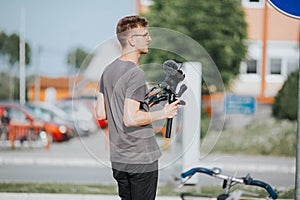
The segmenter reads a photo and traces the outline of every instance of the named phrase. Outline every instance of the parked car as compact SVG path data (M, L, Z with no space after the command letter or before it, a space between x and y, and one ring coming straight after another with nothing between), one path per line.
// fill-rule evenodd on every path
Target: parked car
M74 121L75 127L78 132L79 136L86 136L92 133L95 133L98 129L98 127L94 119L94 115L91 111L86 104L81 101L67 100L59 100L61 101L57 101L55 105L59 107L69 115Z
M76 97L63 99L62 102L69 102L71 106L73 102L74 103L77 104L79 102L81 104L85 104L86 107L89 111L93 117L93 120L98 127L98 128L105 129L109 126L108 125L107 120L98 120L96 117L95 110L96 98L92 96L87 96L85 97Z
M99 120L96 118L95 109L96 100L95 97L81 97L77 98L73 98L73 101L80 101L85 104L86 104L88 108L89 108L91 113L93 113L95 123L102 129L103 129L107 128L108 124L107 125L107 120Z
M73 119L65 112L63 110L51 103L39 102L35 102L33 103L29 103L25 105L40 118L48 122L50 122L67 126L74 134L75 132L75 128Z
M52 122L48 122L38 117L30 110L26 107L18 103L13 103L10 102L6 103L0 103L0 108L7 110L10 121L9 124L10 128L8 134L15 132L15 139L22 142L27 140L28 142L35 141L40 141L45 142L49 139L52 143L52 141L59 142L68 140L73 137L73 133L71 129L65 125L57 124ZM47 135L51 136L48 138Z

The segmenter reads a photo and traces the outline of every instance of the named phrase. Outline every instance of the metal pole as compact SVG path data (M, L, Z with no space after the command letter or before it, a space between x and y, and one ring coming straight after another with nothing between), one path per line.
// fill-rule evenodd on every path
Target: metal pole
M298 82L298 107L297 130L297 135L296 152L296 169L295 186L295 198L296 200L300 200L300 124L299 126L300 122L300 67L299 65ZM299 45L299 50L300 48L300 43Z
M268 26L268 8L267 1L265 1L264 9L263 14L263 38L262 57L262 61L261 78L261 91L260 96L263 101L265 97L266 80L265 82L266 72L266 68L267 50Z
M34 95L35 93L34 97L34 101L38 102L39 100L40 102L40 83L39 66L40 60L41 46L38 46L37 49L37 56L36 54L37 60L35 66L35 74L36 72L35 76L34 89L35 87L34 92L35 90Z
M20 102L23 106L25 103L25 43L24 39L25 19L25 8L23 7L21 8L20 23L20 41L19 48L20 46L19 55L20 61L19 59L20 71Z

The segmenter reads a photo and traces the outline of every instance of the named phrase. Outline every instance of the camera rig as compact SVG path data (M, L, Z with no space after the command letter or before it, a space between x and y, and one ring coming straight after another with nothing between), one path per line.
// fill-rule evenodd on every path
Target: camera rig
M163 101L168 101L169 104L175 101L186 91L187 87L184 83L181 85L179 90L177 93L176 91L178 84L184 80L185 76L185 75L181 69L183 63L175 60L168 60L163 63L162 67L166 76L163 82L158 84L152 88L150 90L146 95L145 100L148 104L150 107ZM168 118L167 120L166 131L166 138L170 138L171 136L172 122L172 118ZM185 105L186 103L182 100L181 99L179 105Z

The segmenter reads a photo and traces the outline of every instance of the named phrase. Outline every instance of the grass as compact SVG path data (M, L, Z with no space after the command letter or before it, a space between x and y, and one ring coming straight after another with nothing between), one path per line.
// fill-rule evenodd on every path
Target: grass
M117 195L117 189L116 185L85 184L56 183L24 183L10 182L8 183L4 182L0 183L0 192L5 192L28 193L51 193L74 194L104 194ZM174 185L170 184L165 185L159 185L158 190L158 196L175 196L179 197L181 193L196 195L203 197L215 197L222 193L221 186L187 186L181 189L175 189ZM243 196L258 197L263 198L267 196L266 192L262 189L256 188L236 187L236 190L241 190L245 192ZM289 189L287 190L277 190L279 198L286 199L294 199L294 189Z
M269 118L264 120L255 120L248 125L242 129L237 130L233 129L227 129L223 130L216 144L212 150L212 153L222 153L233 154L240 153L238 154L262 155L281 156L294 157L296 154L296 134L297 126L296 122L292 122L287 120L282 120L280 121L273 118ZM209 134L206 140L213 140L217 137L217 133Z
M31 183L7 182L4 182L0 183L0 192L8 192L29 193L58 193L79 194L117 194L117 186L115 185L111 185L89 184L81 184L59 183Z

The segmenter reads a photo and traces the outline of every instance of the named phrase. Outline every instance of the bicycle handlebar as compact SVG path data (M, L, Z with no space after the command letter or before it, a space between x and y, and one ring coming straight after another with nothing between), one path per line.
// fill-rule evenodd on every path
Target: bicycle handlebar
M181 174L182 179L183 178L186 178L188 176L193 176L196 172L208 174L208 175L213 176L214 172L212 170L205 168L199 167L197 168L193 168Z
M233 182L240 183L242 184L256 186L264 188L269 194L272 199L277 199L277 194L270 185L262 181L258 180L254 180L248 175L245 177L238 178L232 177L226 175L220 174L220 170L218 171L216 171L209 169L201 167L196 167L198 168L193 168L187 171L182 173L181 176L182 178L191 177L196 173L202 173L219 178L225 180L230 180Z
M245 185L251 185L261 187L265 189L269 194L272 199L277 199L278 195L277 197L277 194L270 185L262 181L258 180L253 180L248 184Z

